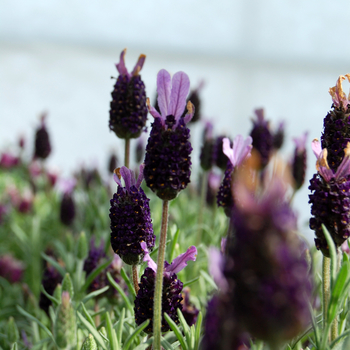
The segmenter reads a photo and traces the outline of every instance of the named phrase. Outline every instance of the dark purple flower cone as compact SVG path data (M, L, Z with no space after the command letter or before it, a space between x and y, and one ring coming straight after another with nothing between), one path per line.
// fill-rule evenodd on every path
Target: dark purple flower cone
M227 161L227 157L223 152L223 139L226 137L224 136L220 136L216 138L213 149L213 160L216 165L217 166L222 170L226 170ZM231 140L230 143L232 144Z
M350 236L350 175L346 176L346 178L337 179L333 178L328 184L319 174L315 174L311 180L309 188L312 193L309 197L309 202L311 205L311 213L313 216L310 220L310 228L315 231L316 237L315 242L317 249L321 250L324 255L329 257L329 252L328 245L321 226L323 224L325 225L332 237L337 247L341 246L344 241Z
M124 50L121 55L120 61L117 65L117 68L120 74L114 87L112 94L112 101L110 104L110 111L109 128L120 138L136 138L140 136L145 126L147 119L147 114L145 86L139 74L138 74L142 67L145 59L145 55L141 55L132 73L128 73L124 63L124 57L126 50Z
M253 140L253 148L257 150L260 156L261 162L261 167L264 168L267 164L269 160L273 146L273 137L270 131L268 122L264 118L264 113L263 108L255 111L257 115L257 119L253 121L253 128L250 134Z
M229 290L233 291L232 303L237 319L240 323L251 335L276 346L281 342L292 338L304 330L310 319L308 305L310 301L312 289L309 273L309 268L304 254L305 246L294 233L296 219L288 204L275 194L279 184L274 184L275 188L266 198L250 208L248 201L244 207L237 206L232 217L235 236L234 242L230 242L228 248L228 259L225 265L224 273L229 285Z
M176 122L174 115L168 115L165 121L165 129L163 126L160 118L156 118L152 124L152 128L146 149L144 174L146 183L151 190L156 193L158 197L164 200L173 200L178 194L178 193L186 187L190 181L191 169L191 155L192 147L190 141L190 131L186 126L185 119L181 117L173 131L172 127Z
M149 200L140 186L140 184L132 185L128 189L118 186L118 190L110 201L111 206L109 215L111 222L110 226L111 230L111 244L115 253L119 255L126 264L135 265L141 263L144 256L143 250L140 246L141 242L146 242L148 248L152 250L154 246L156 237L153 233L153 228L150 213Z
M225 172L223 181L221 185L217 194L217 205L224 208L225 214L229 217L231 216L231 212L234 205L234 199L232 193L231 187L233 172L234 169L232 163L229 161L227 161L227 167Z
M45 290L48 294L53 295L54 291L58 284L62 282L62 277L58 271L52 266L51 265L47 265L44 271L42 282L42 284ZM40 296L39 305L41 309L45 311L48 315L49 309L49 307L52 303L50 299L44 294L41 291Z
M62 198L60 206L60 219L63 224L67 226L71 226L73 222L75 217L75 212L76 212L75 208L75 204L71 193L65 193Z
M43 115L41 119L41 125L37 130L35 136L34 158L45 159L50 155L51 151L51 145L49 135L47 131L45 121L46 115Z
M282 148L284 141L285 135L284 124L285 123L281 122L278 129L277 130L273 135L273 148L276 150L278 150Z
M134 310L135 312L135 321L137 325L142 324L145 320L149 319L150 321L149 325L144 331L149 334L153 332L153 308L154 300L155 280L156 274L151 268L147 267L141 277L139 285L140 288L136 297ZM169 275L165 274L163 278L162 309L162 313L167 313L172 320L177 324L179 324L179 320L177 314L177 309L182 310L182 297L181 293L183 288L183 283L178 279L176 274L173 273ZM162 318L162 324L161 328L162 332L167 332L170 328L163 315ZM166 261L165 266L169 265Z
M118 163L118 159L116 155L117 154L111 154L109 160L108 164L108 168L109 172L113 174L115 169L117 168Z
M183 298L182 303L183 307L182 309L182 313L186 321L189 326L196 324L197 319L199 312L199 310L191 303L190 298L190 291L188 287L183 290L182 296Z
M306 161L307 159L306 150L298 151L298 149L295 149L292 165L292 175L295 181L294 186L295 190L297 190L301 188L304 183L305 179L306 169Z

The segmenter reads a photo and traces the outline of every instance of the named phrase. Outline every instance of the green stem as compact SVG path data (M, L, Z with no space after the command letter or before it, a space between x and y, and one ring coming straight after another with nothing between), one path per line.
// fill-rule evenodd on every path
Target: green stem
M323 276L322 283L323 307L323 326L325 330L327 326L327 316L328 306L330 298L330 286L331 282L330 269L331 259L327 257L323 256L323 261L322 278Z
M137 295L139 289L138 280L138 276L137 265L132 265L132 270L133 282L136 294Z
M339 328L339 316L336 316L331 326L331 341L333 341L338 337L339 331L338 326ZM342 254L337 250L336 249L337 255L337 272L338 274L341 266L342 258Z
M155 286L154 303L153 328L153 333L154 339L153 346L153 350L161 350L161 331L162 309L162 299L163 279L164 265L166 242L167 228L168 224L169 206L169 201L165 200L163 202L162 219L159 246L157 264L157 270Z
M130 152L130 138L126 138L125 141L125 148L124 165L125 167L129 168Z
M203 224L203 214L205 203L207 188L208 176L208 172L204 171L202 175L201 191L200 196L200 206L198 216L198 223L197 242L197 247L200 243L202 238Z

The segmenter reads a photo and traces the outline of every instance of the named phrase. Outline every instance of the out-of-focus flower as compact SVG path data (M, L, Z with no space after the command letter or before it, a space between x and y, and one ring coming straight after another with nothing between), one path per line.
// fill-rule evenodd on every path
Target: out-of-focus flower
M15 283L21 280L24 269L24 266L22 262L16 259L11 255L10 254L6 254L0 257L0 276L6 278L9 282L14 283Z
M190 300L190 289L187 287L183 289L182 296L183 297L182 304L182 312L184 317L186 321L189 326L196 324L197 319L199 312L199 311L195 306Z
M173 76L172 81L169 73L163 69L158 73L157 79L158 102L161 113L158 113L155 108L151 107L148 99L148 108L154 119L151 132L148 141L146 149L144 175L147 186L160 198L164 200L171 200L175 198L181 190L185 188L190 181L191 169L191 159L190 155L192 148L189 140L190 132L186 125L190 120L194 113L193 105L189 102L187 105L188 112L185 117L181 117L186 105L186 97L189 91L190 83L188 76L182 72L178 72Z
M324 129L321 138L321 144L323 148L328 150L327 159L330 168L335 172L340 165L345 155L344 150L350 140L350 128L349 119L350 113L349 106L350 96L346 96L342 88L342 81L346 79L350 82L350 74L346 74L345 76L340 75L335 86L329 89L329 92L332 97L333 103L331 111L326 116L324 119Z
M207 204L210 206L216 205L216 197L221 184L221 175L217 174L212 171L210 171L208 175L208 182L206 200Z
M15 187L13 186L9 186L6 190L10 198L12 206L17 210L22 213L27 213L31 211L33 203L34 198L32 193L29 189L25 189L22 193Z
M215 140L213 148L213 160L215 165L220 168L220 169L225 171L227 166L228 162L227 156L224 154L223 149L223 138L224 140L225 136L218 136ZM232 144L231 140L230 143Z
M47 130L45 121L46 117L46 114L43 114L41 118L41 125L36 131L35 137L34 158L35 159L39 158L40 159L45 159L50 155L51 151L51 145L49 135Z
M185 253L181 254L170 264L165 261L164 264L163 287L162 300L162 313L166 312L177 325L179 322L177 314L177 309L182 310L182 297L181 293L183 288L183 283L178 279L176 274L186 267L189 260L196 261L197 251L196 247L191 246ZM148 267L146 268L139 284L140 288L136 296L134 309L135 313L135 321L137 325L139 325L149 318L151 321L145 330L148 334L153 332L153 303L157 266L150 256L144 241L140 244L144 250L144 261L147 261ZM162 321L161 332L167 332L170 328L163 315L162 316Z
M89 286L88 289L89 292L93 292L102 288L110 284L110 283L107 277L107 272L109 272L117 284L121 285L122 289L127 290L125 283L120 274L122 266L122 261L120 257L116 254L114 254L114 258L110 265L95 278ZM104 250L104 241L101 242L100 246L95 246L94 240L91 240L89 253L87 257L84 262L84 266L83 268L86 273L86 276L88 276L100 265L106 260L107 256ZM104 297L108 298L110 302L115 303L120 300L118 291L111 286L106 292L99 295L98 298Z
M285 123L283 120L281 123L280 121L278 128L274 134L273 135L273 148L276 150L280 149L283 146L285 133Z
M308 264L305 254L305 245L295 233L296 225L296 217L292 210L286 197L286 192L289 185L276 170L270 181L265 183L264 188L260 189L250 187L247 177L247 169L241 169L237 175L235 186L236 200L236 205L231 218L235 235L234 239L228 239L227 256L224 266L224 274L227 280L228 288L235 316L242 328L248 331L251 336L261 339L276 347L281 342L292 338L301 332L307 325L310 318L308 306L311 299L312 285Z
M341 246L342 251L349 255L350 255L350 251L349 244L347 240L345 240L343 244Z
M6 153L2 153L0 159L0 167L7 168L9 169L18 165L20 161L19 157L14 156L10 153L8 152L4 152Z
M201 149L200 158L200 164L203 170L207 171L211 169L214 164L214 149L213 128L213 124L210 122L206 122L205 127L203 134L203 145Z
M195 113L193 117L190 121L190 123L194 123L201 119L201 105L200 92L204 86L204 81L201 81L197 87L197 88L191 91L187 99L187 103L189 100L194 106ZM184 117L185 117L186 113L185 113L181 116Z
M311 213L313 217L310 220L310 228L315 231L316 237L315 242L317 249L321 250L325 256L329 257L329 250L327 242L322 229L322 224L324 224L330 233L336 246L341 246L346 239L350 237L350 202L349 198L350 192L350 142L344 150L344 158L335 172L329 167L327 159L328 149L322 149L318 140L313 140L312 145L313 151L317 158L316 168L318 172L311 178L309 188L312 193L309 196L309 203L311 203Z
M306 165L307 157L306 147L305 147L308 134L308 132L306 132L299 138L294 138L295 146L294 156L292 162L292 175L294 179L294 186L295 190L296 190L300 189L303 184L305 180Z
M252 139L249 135L245 140L242 135L237 135L234 140L232 149L230 146L230 141L228 138L224 138L222 148L224 153L229 160L227 163L227 165L223 181L218 192L217 197L217 203L219 207L223 207L227 216L231 216L231 211L234 205L234 199L232 193L231 186L233 179L235 169L240 166L243 161L250 156L252 147Z
M63 224L67 226L69 226L73 223L75 216L76 211L73 196L73 191L75 187L76 183L76 179L72 178L71 179L61 180L60 182L60 186L63 193L61 200L60 207L60 219Z
M119 255L126 264L132 265L136 265L142 262L144 252L140 244L145 241L149 250L153 249L155 242L155 236L153 232L152 220L150 215L149 200L140 186L143 179L143 165L141 165L139 175L136 181L134 172L125 167L117 168L114 176L114 180L118 185L118 189L110 201L110 212L109 216L111 221L110 227L111 231L111 244L115 253ZM121 178L124 178L125 186L122 185Z
M117 155L114 153L112 153L109 158L108 165L108 171L113 174L115 169L117 168L118 160Z
M253 127L250 134L253 140L252 145L253 143L253 148L257 150L260 154L261 166L263 168L266 166L269 160L273 146L273 137L270 131L269 124L264 117L264 109L256 109L255 112L257 118L253 122Z
M110 104L110 112L109 127L117 136L117 137L126 139L139 137L146 124L147 118L147 114L145 86L139 74L139 73L143 66L146 56L141 54L132 72L130 74L125 66L124 57L127 49L124 49L121 54L119 63L116 65L119 75L112 93L112 101Z

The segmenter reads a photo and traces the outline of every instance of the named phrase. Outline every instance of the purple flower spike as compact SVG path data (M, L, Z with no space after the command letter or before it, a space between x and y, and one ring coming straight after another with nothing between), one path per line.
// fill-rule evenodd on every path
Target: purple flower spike
M146 56L141 54L133 70L130 74L126 68L124 58L126 51L126 49L121 52L120 60L116 67L119 73L119 76L112 92L112 101L110 104L110 112L109 127L117 136L117 137L126 139L139 137L145 127L147 119L147 112L145 86L139 74L139 73L143 66Z
M179 72L174 75L171 82L170 75L166 70L161 70L158 74L157 78L158 92L158 104L160 109L160 113L148 103L148 108L154 119L151 132L148 141L146 149L144 174L147 186L160 198L164 200L171 200L175 198L181 190L185 188L190 181L191 167L191 159L190 155L192 148L189 140L190 136L190 132L186 125L192 117L194 111L192 105L189 101L187 105L188 113L182 118L181 116L185 108L187 95L189 90L189 80L187 75L183 72Z
M143 241L150 252L153 248L155 243L155 236L153 233L153 228L150 213L149 200L140 186L143 179L143 164L141 164L138 178L136 179L133 171L123 166L115 170L114 179L118 185L117 193L114 194L110 202L111 236L111 244L114 252L120 256L125 263L132 265L136 265L142 262L144 255L144 251L141 245ZM125 186L122 185L121 178L125 181Z
M36 131L35 138L34 159L40 158L41 159L45 159L50 155L51 151L51 145L49 135L47 130L45 121L47 116L44 112L41 117L41 125Z
M310 220L310 228L314 230L317 238L315 240L316 248L322 251L325 256L329 257L329 250L327 242L323 233L322 224L326 226L330 233L336 246L341 246L346 239L350 236L350 209L349 205L350 185L350 141L344 151L344 157L335 173L330 168L327 161L327 149L321 150L318 140L314 140L312 144L313 151L317 158L316 168L318 172L310 181L309 189L313 192L309 196L309 202L311 205L311 213L313 217Z
M296 190L300 189L303 184L305 180L306 164L306 159L307 155L306 151L306 147L305 147L308 134L308 132L306 132L299 138L295 138L294 140L296 147L295 146L294 156L292 162L292 175L294 179L294 186L295 190Z
M162 312L167 313L176 324L179 324L179 320L177 314L177 309L183 310L181 302L183 299L182 294L183 284L177 277L176 273L180 271L187 265L188 260L196 261L197 249L192 245L187 251L173 260L172 264L169 264L166 260L164 263L163 288L162 303ZM135 321L138 326L147 319L151 320L149 327L144 330L148 333L153 333L153 302L155 286L155 280L157 268L156 264L149 255L149 251L145 243L143 242L140 244L144 251L144 258L143 260L147 262L148 266L141 277L139 285L140 288L135 299L135 305L134 309L135 313ZM169 326L162 315L162 332L169 330Z

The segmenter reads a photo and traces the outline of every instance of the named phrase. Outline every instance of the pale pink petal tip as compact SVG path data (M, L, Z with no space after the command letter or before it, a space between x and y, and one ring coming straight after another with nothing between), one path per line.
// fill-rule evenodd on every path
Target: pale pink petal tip
M187 262L190 260L195 261L197 256L197 250L195 246L191 246L186 252L181 254L176 258L173 261L165 270L166 272L177 273L187 266Z
M147 246L148 245L144 242L141 242L141 247L143 250L145 255L144 256L143 261L146 262L147 262L149 268L151 268L155 273L157 270L157 265L150 256L149 253Z
M181 117L184 111L186 104L186 99L189 92L190 87L190 83L188 75L182 71L175 73L172 79L172 86L168 111L167 115L173 115L177 121Z
M315 153L316 158L320 158L319 157L322 151L322 148L320 143L318 139L314 139L312 142L312 148L314 155Z
M129 76L128 70L127 69L125 65L125 61L124 59L126 51L126 49L125 49L121 52L120 59L120 60L118 64L116 64L116 67L120 75L125 75Z

